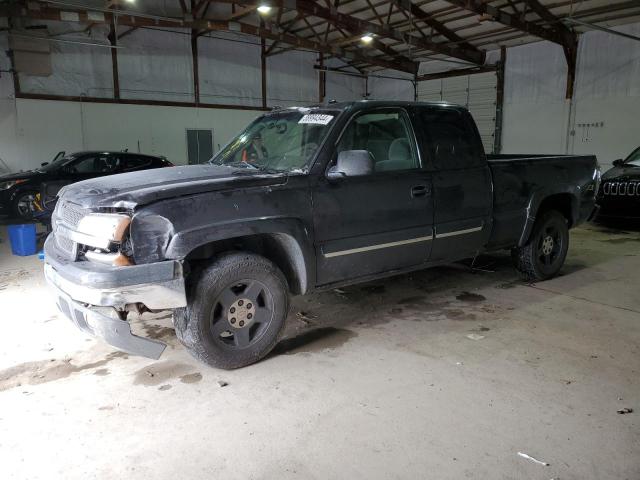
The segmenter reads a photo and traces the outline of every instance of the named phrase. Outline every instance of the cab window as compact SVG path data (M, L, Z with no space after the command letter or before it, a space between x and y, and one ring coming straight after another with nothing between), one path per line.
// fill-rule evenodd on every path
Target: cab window
M418 158L412 138L409 120L404 112L400 110L386 109L361 114L355 117L346 128L338 144L337 153L350 150L367 150L374 161L374 171L377 172L409 170L419 168Z
M471 168L483 165L484 157L482 147L479 143L478 135L466 116L459 110L448 108L431 108L423 110L420 114L420 118L427 142L426 149L436 170L449 170Z

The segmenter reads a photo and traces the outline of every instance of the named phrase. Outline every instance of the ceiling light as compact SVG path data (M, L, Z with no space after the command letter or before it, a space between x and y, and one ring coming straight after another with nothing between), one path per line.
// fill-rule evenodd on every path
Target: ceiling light
M126 3L135 3L135 0L125 0Z
M372 34L366 34L361 37L361 41L366 44L368 44L372 42L374 38Z
M261 14L265 15L269 13L271 13L270 12L272 8L271 6L264 4L261 5L257 7L257 11Z

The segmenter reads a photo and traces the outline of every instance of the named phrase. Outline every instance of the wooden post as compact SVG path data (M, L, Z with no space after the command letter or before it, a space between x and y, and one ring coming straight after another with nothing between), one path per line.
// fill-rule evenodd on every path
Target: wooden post
M564 51L567 63L567 77L566 92L565 99L572 99L573 97L576 75L577 53L577 37L573 43L564 47Z
M120 93L119 76L118 63L117 48L115 48L117 45L117 29L115 21L115 14L112 18L112 21L110 25L110 31L108 35L108 39L112 48L111 49L112 75L113 91L113 95L115 99L120 99Z
M199 77L198 52L198 39L197 30L193 29L192 28L191 39L192 60L193 68L194 95L194 101L197 106L200 102Z
M324 54L320 52L318 60L320 69L319 71L318 84L318 99L319 103L323 103L325 99L326 95L326 72L324 69Z
M262 107L267 109L267 86L266 63L266 40L263 38L261 38L261 85Z
M497 79L496 104L494 138L493 154L498 154L502 151L502 134L503 116L504 94L505 69L506 65L507 51L505 46L501 46L501 53L500 62L496 71Z

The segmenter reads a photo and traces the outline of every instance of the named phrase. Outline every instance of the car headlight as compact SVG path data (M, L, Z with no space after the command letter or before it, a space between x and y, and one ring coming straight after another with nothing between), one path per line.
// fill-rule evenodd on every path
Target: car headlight
M0 190L6 190L16 185L27 181L24 179L17 179L19 180L14 180L10 181L0 182Z
M78 224L76 230L80 233L98 239L102 242L106 241L111 242L122 242L126 232L131 222L131 217L124 214L89 214L81 219ZM92 246L100 246L98 245L92 245L88 244Z

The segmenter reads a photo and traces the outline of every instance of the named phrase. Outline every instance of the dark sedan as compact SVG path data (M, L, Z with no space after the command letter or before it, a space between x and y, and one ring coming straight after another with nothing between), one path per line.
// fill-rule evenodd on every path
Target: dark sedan
M148 169L173 166L169 161L161 157L125 152L86 151L71 154L60 158L35 170L0 176L0 214L9 215L16 218L28 219L32 217L32 207L35 196L41 189L43 183L54 182L59 185L69 184L88 179L102 176Z
M600 208L598 218L603 220L610 219L620 219L631 218L640 219L640 146L625 159L613 161L613 167L603 174L597 202Z

